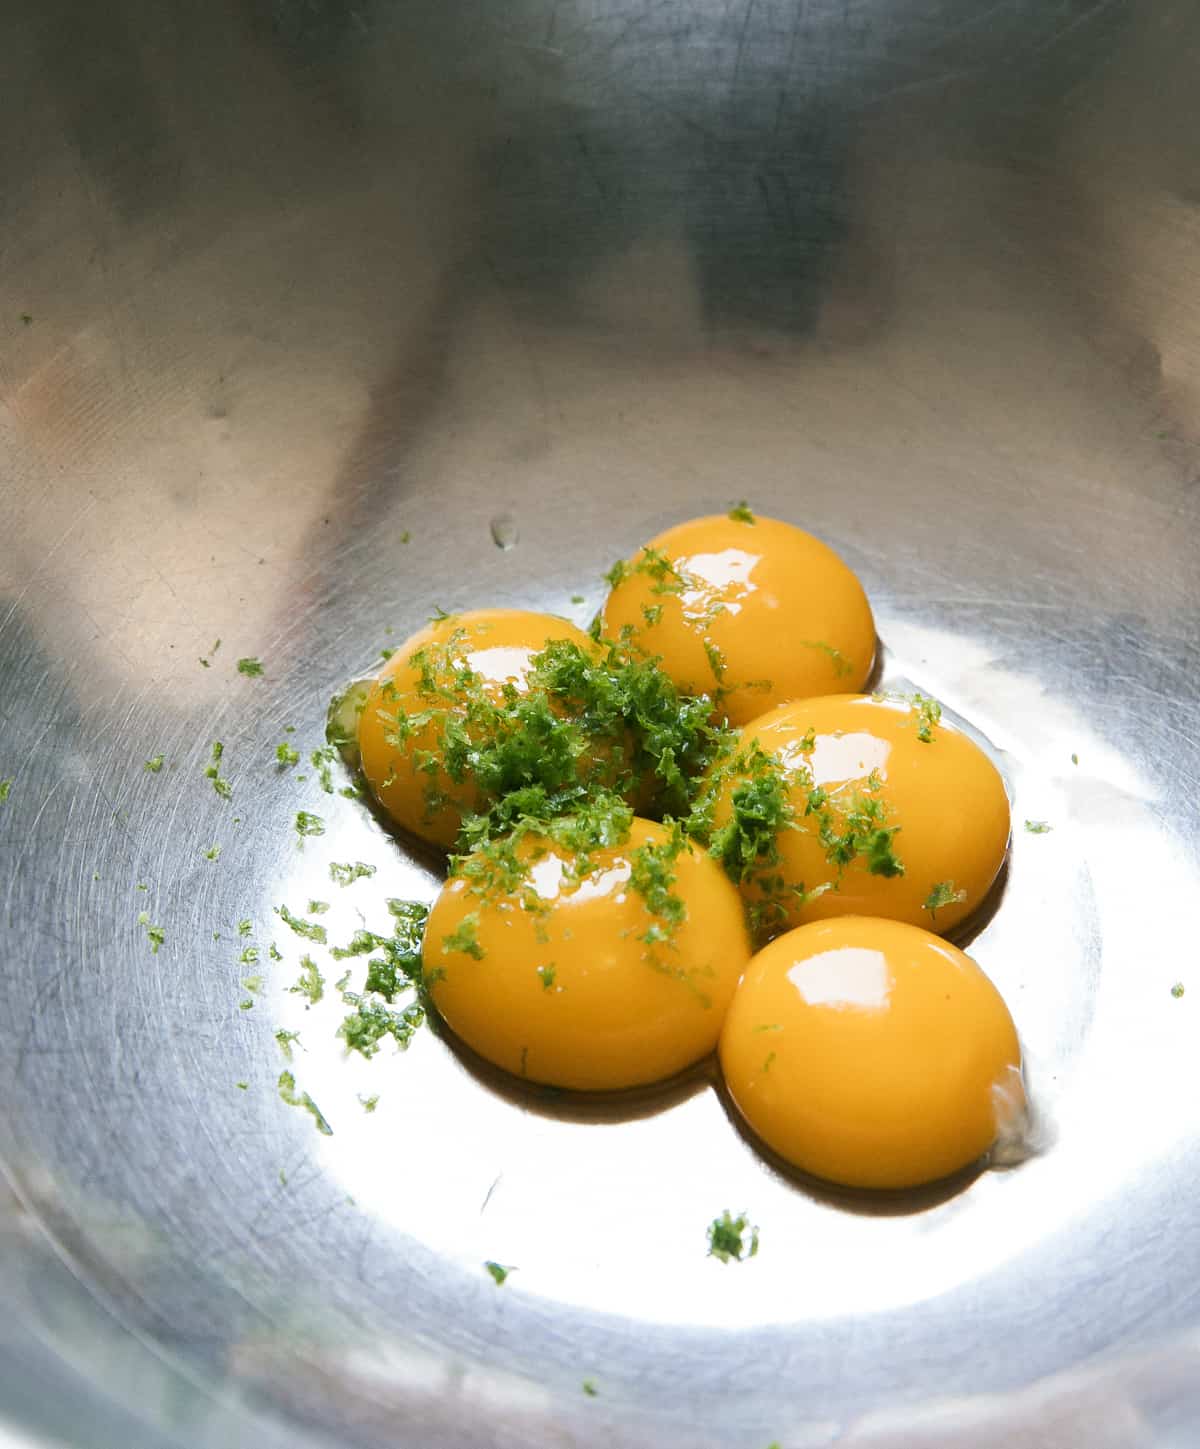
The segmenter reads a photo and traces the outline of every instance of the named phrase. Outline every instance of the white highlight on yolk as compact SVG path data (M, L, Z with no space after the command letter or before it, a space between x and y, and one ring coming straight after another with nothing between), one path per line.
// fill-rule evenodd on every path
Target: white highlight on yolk
M472 651L466 655L465 662L471 670L486 679L495 682L520 681L528 671L530 652L528 648L517 646L495 646L485 649Z
M557 900L563 893L563 884L567 871L564 861L558 854L550 854L528 866L528 879L539 898L548 901ZM629 879L632 869L627 861L620 860L609 868L597 871L578 882L571 893L576 901L582 902L594 897L611 894L616 887Z
M679 570L686 578L700 581L700 587L685 589L680 595L685 617L694 621L706 618L714 603L714 595L718 595L722 611L737 615L742 608L738 598L748 593L751 574L758 559L756 555L737 548L729 548L718 552L694 554L680 561Z
M882 952L863 948L845 948L816 954L794 965L786 975L807 1005L874 1011L884 1010L889 1002L892 980L886 957Z
M855 732L819 735L811 754L800 758L806 759L815 784L822 785L827 783L858 779L877 771L881 779L887 779L887 763L891 753L891 745L887 740L866 732ZM788 752L793 759L798 753L793 745Z

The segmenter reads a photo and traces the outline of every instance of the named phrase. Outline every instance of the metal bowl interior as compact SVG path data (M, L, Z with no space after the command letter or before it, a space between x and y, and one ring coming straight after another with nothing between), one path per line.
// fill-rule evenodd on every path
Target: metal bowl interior
M1189 1205L1200 1162L1195 950L1200 712L1200 303L1194 250L1200 227L1200 21L1192 5L905 0L396 5L386 0L216 0L205 7L51 2L0 16L0 510L0 916L0 1159L10 1187L0 1218L0 1419L21 1444L535 1446L697 1449L1192 1443L1199 1429L1200 1231ZM430 895L436 876L353 803L273 763L278 741L318 746L328 695L441 606L522 605L588 619L607 564L671 521L742 499L824 536L859 570L876 608L888 680L913 680L984 732L1008 773L1018 827L1002 896L971 947L1014 1006L1039 1111L1041 1152L1020 1166L914 1198L868 1201L799 1184L753 1152L703 1073L649 1098L564 1110L501 1090L428 1032L404 1055L343 1062L331 1009L288 992L302 948L273 910L325 898L331 941L380 919L386 896ZM705 1258L705 1225L724 1208L747 1210L762 1231L758 1258L732 1267ZM326 1137L278 1094L280 1025L302 1032L293 1072L333 1127ZM285 955L244 1011L241 920ZM329 862L362 860L378 873L344 890L329 882ZM300 845L290 825L298 808L322 814L327 832ZM217 738L232 800L204 777ZM502 1290L480 1268L485 1258L518 1266Z

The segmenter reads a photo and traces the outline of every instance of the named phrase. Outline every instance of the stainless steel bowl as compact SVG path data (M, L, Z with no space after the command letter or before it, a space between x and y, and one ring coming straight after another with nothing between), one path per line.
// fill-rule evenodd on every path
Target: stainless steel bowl
M13 0L0 15L0 654L0 1011L0 1418L5 1446L616 1446L699 1449L1194 1445L1200 1435L1197 865L1200 707L1200 210L1200 16L1189 0L711 0L391 3L387 0L211 0L206 6ZM754 1157L703 1080L665 1100L558 1116L496 1093L428 1032L407 1055L343 1064L329 1018L288 992L300 948L271 908L328 898L331 940L378 916L384 896L430 892L433 878L352 803L273 765L278 740L318 745L327 696L439 605L528 604L587 619L609 561L670 521L744 497L829 539L861 573L875 603L889 671L935 692L1002 750L1018 814L1055 828L1017 836L1003 902L972 948L1014 1005L1040 1111L1039 1155L952 1193L873 1205L806 1190ZM760 1224L760 1255L736 1267L705 1258L705 1225L726 1206ZM301 1027L295 1074L333 1126L329 1138L277 1095L279 1024ZM243 1011L240 918L287 956ZM328 861L363 859L379 874L344 891L328 881ZM301 807L325 816L327 833L299 848L289 823ZM203 772L217 738L234 797L222 801ZM480 1268L487 1257L519 1267L501 1290Z

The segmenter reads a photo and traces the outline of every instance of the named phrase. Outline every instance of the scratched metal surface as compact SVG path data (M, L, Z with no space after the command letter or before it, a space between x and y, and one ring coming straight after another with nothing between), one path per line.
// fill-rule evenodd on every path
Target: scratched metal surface
M1200 1431L1197 884L1200 337L1200 20L1190 0L518 0L517 4L219 0L202 7L14 3L0 14L0 710L0 1023L0 1441L16 1444L754 1449L1193 1445ZM797 1188L753 1157L703 1078L650 1109L586 1120L533 1111L478 1082L434 1036L361 1069L341 1062L330 1017L287 994L299 951L271 908L333 898L332 940L432 879L348 802L275 771L270 758L286 724L311 748L330 691L438 605L527 604L587 618L610 559L669 521L744 496L829 538L859 570L875 601L891 677L914 679L978 725L1002 754L1020 817L1049 819L1051 834L1017 834L1004 900L972 948L1014 1005L1042 1118L1042 1155L944 1196L871 1212ZM721 1207L746 1208L763 1231L759 1258L728 1269L704 1258L704 1225ZM276 1095L278 1024L302 1029L296 1076L330 1118L329 1139ZM244 916L287 955L245 1012L234 923ZM328 834L298 850L288 822L299 807L323 813ZM377 878L338 892L329 860L377 863ZM202 776L215 737L235 794L223 803ZM519 1265L501 1292L480 1271L484 1257ZM136 918L143 908L166 935L156 956ZM262 656L263 680L237 675L240 655Z

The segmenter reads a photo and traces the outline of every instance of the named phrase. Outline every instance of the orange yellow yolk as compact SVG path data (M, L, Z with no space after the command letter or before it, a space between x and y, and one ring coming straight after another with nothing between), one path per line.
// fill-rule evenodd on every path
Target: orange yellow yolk
M468 669L486 696L499 702L507 685L524 691L533 656L555 640L571 641L590 653L594 644L577 627L553 616L514 610L479 610L436 621L406 641L373 684L358 720L358 742L363 772L375 798L397 824L436 845L449 848L457 836L463 815L487 805L473 778L452 779L443 764L445 728L466 718L465 697L457 672Z
M451 1028L477 1053L508 1072L539 1082L580 1090L610 1090L652 1082L680 1071L715 1048L726 1010L751 953L741 901L716 862L686 844L672 864L672 892L684 903L685 917L671 929L633 884L640 851L661 850L670 837L664 827L635 818L625 843L593 851L582 876L578 856L543 837L528 837L516 848L524 871L520 884L510 892L472 883L472 868L486 865L482 854L471 856L442 890L428 920L422 959L434 1003Z
M816 1176L856 1188L904 1188L935 1181L978 1161L1000 1134L1015 1131L1025 1103L1018 1038L1005 1002L973 960L944 940L913 926L859 916L805 925L778 938L754 956L727 1016L720 1043L721 1065L731 1098L753 1132L786 1161Z
M931 724L907 701L865 696L832 696L784 705L748 725L740 734L740 757L754 744L781 767L793 821L775 837L778 860L762 859L741 884L750 905L774 901L780 923L793 925L841 915L874 915L946 932L979 907L1004 862L1010 831L1010 810L1002 777L983 751L963 733L945 722ZM873 874L866 851L843 865L830 860L830 832L844 838L848 825L866 809L878 810L877 824L892 830L891 850L903 868L903 874ZM720 789L713 818L718 829L729 823L749 772L735 769ZM824 804L812 809L812 787L824 792Z
M871 673L875 653L875 627L868 600L856 576L826 544L792 525L763 517L750 522L715 515L693 520L659 534L626 568L605 602L602 619L605 636L617 640L626 629L635 645L660 659L663 668L682 692L714 694L731 723L742 724L783 701L862 687Z

